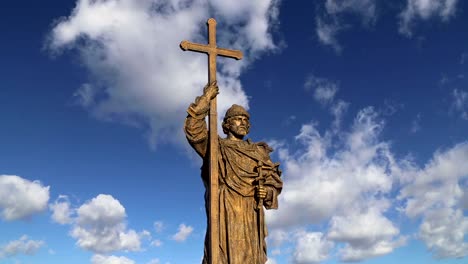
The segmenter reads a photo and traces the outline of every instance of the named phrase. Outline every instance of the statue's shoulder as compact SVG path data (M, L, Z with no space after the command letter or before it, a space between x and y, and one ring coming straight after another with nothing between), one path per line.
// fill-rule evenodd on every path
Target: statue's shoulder
M255 145L260 149L267 153L268 154L272 152L273 152L273 148L270 147L267 143L262 141L263 142L252 142L251 139L247 139L247 142L250 144Z

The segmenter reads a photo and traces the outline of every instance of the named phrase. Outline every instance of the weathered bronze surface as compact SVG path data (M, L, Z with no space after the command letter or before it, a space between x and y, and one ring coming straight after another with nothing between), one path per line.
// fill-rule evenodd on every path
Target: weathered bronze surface
M222 126L227 138L219 138L216 129L216 97L219 92L216 81L216 56L220 55L240 59L243 54L239 51L216 48L215 29L216 21L209 18L209 45L196 44L185 41L181 43L181 49L207 53L209 57L209 83L204 89L204 93L189 106L184 128L188 141L195 150L203 159L202 178L207 190L205 195L206 209L208 217L208 230L205 240L205 248L203 264L263 264L267 261L265 239L267 231L264 219L264 209L275 209L279 206L277 198L282 188L281 172L279 168L279 163L273 163L270 158L271 149L265 142L255 143L243 138L248 134L250 126L250 115L242 106L234 105L226 112ZM209 131L205 121L209 111Z
M209 131L210 135L209 140L209 147L210 149L208 157L209 171L209 197L208 224L210 247L210 263L219 263L218 251L217 250L219 242L219 229L218 194L218 169L216 165L218 158L217 145L218 147L217 124L217 105L216 98L214 98L210 101L209 116ZM238 59L242 59L242 52L235 50L222 49L217 47L216 42L216 21L214 18L210 18L207 22L208 26L208 35L209 41L208 45L205 45L194 43L187 41L182 41L180 46L183 50L187 50L204 53L208 54L208 83L216 83L216 59L218 55Z

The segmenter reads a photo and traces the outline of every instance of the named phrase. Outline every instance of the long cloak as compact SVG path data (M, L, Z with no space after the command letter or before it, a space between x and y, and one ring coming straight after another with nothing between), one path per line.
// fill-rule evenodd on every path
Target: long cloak
M260 221L260 215L264 214L263 207L257 208L258 202L255 198L255 192L258 185L256 179L259 175L257 167L260 160L268 170L263 187L267 188L267 196L264 200L264 208L269 209L275 209L279 206L277 198L281 191L282 187L281 173L277 165L271 161L269 154L272 150L265 142L253 143L249 140L245 141L238 141L219 138L219 145L219 217L220 221L219 226L220 230L219 247L220 264L263 264L267 261L265 239L267 235L267 229L264 221ZM209 185L209 175L208 164L209 158L207 154L208 136L205 119L195 118L189 115L186 120L185 125L186 136L191 145L203 159L202 178L207 190ZM207 233L205 240L205 248L203 264L208 264L208 254L209 242ZM208 189L205 194L205 207L208 215L209 201L208 203Z

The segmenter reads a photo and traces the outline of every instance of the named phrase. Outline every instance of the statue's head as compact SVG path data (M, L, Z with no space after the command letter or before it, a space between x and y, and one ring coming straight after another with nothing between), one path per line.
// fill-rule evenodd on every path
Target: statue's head
M223 132L228 136L233 136L238 139L242 139L249 132L250 124L249 120L250 116L248 112L242 106L234 104L227 110L222 124Z

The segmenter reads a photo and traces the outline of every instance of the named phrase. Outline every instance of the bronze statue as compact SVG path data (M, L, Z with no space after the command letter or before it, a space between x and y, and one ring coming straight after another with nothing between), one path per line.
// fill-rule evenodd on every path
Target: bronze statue
M277 198L282 188L281 172L278 167L280 163L273 163L270 158L271 149L265 142L255 143L243 138L248 134L250 126L250 115L242 106L234 105L226 112L222 125L226 138L219 138L219 144L218 149L220 154L218 158L219 174L219 264L263 264L267 261L265 239L267 232L264 220L263 206L267 209L276 209L278 205ZM218 93L218 87L214 83L205 87L203 95L197 98L195 102L188 108L188 115L185 122L185 130L187 138L190 144L203 159L202 176L205 187L209 187L208 162L207 148L208 144L208 132L205 120L209 109L209 103ZM208 253L209 243L205 238L205 253L203 264L208 263ZM207 196L205 195L208 204Z
M238 105L233 105L226 113L223 123L223 132L228 136L224 139L219 138L217 131L217 122L216 97L218 93L218 88L216 82L216 57L221 56L238 59L242 59L242 51L219 48L216 44L216 19L210 18L207 23L208 29L209 43L205 45L182 40L180 47L184 50L206 53L208 57L208 76L209 84L205 87L203 95L196 98L195 102L188 108L188 115L185 122L185 133L190 144L203 159L202 178L206 188L205 196L208 227L205 239L205 248L203 264L263 264L267 261L265 239L267 235L267 230L265 225L263 208L274 209L278 207L277 198L282 188L281 172L278 167L280 163L272 163L269 154L272 150L265 142L253 143L249 140L243 141L244 137L248 134L250 126L250 115L244 108ZM204 120L209 114L209 131Z

